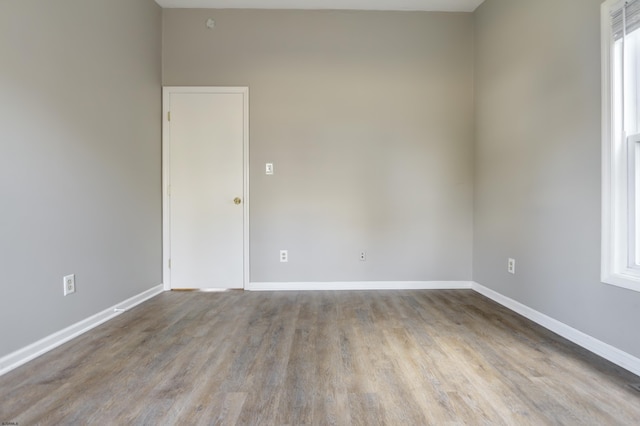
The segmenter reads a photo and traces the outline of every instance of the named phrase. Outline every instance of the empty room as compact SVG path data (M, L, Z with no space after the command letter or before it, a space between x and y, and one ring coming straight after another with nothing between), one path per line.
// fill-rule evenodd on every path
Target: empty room
M0 244L2 301L0 311L0 421L4 425L128 424L375 425L503 424L508 425L640 425L640 194L640 60L640 0L4 0L0 2Z

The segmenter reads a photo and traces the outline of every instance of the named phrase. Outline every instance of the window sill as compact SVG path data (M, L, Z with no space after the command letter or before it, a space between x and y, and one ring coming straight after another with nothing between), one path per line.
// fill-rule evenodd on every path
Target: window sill
M630 273L603 273L601 280L604 284L612 285L618 287L624 288L630 290L640 292L640 274L636 271L630 271Z

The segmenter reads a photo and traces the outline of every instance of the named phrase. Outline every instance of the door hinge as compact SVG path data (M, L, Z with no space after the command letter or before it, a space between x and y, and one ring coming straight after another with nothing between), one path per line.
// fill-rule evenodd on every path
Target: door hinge
M170 110L167 115L168 122L169 121L171 121L171 115Z
M170 270L171 266L171 259L169 259L168 262L168 267Z

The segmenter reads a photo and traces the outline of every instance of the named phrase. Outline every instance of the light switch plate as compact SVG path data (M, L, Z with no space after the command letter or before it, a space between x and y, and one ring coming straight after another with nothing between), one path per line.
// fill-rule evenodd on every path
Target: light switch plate
M266 175L272 175L274 174L274 170L273 163L266 163L266 165L265 169Z

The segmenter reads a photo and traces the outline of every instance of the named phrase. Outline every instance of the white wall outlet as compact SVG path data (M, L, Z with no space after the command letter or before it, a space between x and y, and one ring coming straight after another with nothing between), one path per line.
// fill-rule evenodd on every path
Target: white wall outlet
M512 274L515 274L515 259L509 257L507 267L507 271Z
M359 260L362 261L366 261L366 253L365 251L361 251L359 256Z
M280 250L280 262L284 263L288 262L288 250Z
M70 294L75 293L76 289L75 284L75 276L73 273L72 275L68 275L63 278L64 290L64 296L66 296Z
M274 170L273 163L266 163L265 167L265 171L266 175L272 175L274 174Z

